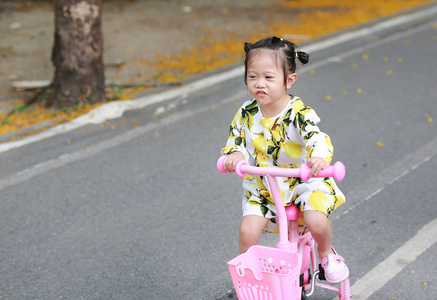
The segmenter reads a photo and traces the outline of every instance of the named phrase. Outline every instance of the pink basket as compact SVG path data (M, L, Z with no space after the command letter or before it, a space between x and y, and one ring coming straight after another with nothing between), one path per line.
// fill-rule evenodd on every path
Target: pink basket
M292 252L284 250L262 246L253 246L245 253L240 255L228 262L228 265L237 295L239 300L269 300L292 299L301 299L301 288L299 284L298 255Z

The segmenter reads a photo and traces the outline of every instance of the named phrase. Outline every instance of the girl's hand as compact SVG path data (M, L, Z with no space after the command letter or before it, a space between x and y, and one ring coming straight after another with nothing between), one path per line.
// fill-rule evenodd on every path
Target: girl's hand
M229 173L233 173L235 171L235 167L238 162L245 159L244 155L240 152L236 151L229 155L225 157L225 158L223 161L223 166Z
M307 160L307 164L311 169L309 176L311 177L316 176L320 173L320 171L324 169L330 165L330 163L323 159L319 157L311 157L311 158Z

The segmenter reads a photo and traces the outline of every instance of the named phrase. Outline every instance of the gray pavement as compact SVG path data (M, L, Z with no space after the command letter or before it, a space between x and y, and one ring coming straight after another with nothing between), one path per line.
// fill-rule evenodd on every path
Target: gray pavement
M241 180L236 176L219 174L214 167L220 149L226 140L230 121L241 103L249 98L242 78L233 78L203 90L181 95L168 101L125 113L123 118L110 121L114 128L90 125L0 154L0 299L232 299L232 283L225 263L237 254L237 234L240 217ZM436 246L432 239L413 259L397 258L403 268L395 274L384 262L403 248L428 224L437 218L435 187L437 160L437 59L437 17L433 15L352 40L314 51L309 64L298 71L299 79L291 92L315 109L322 119L321 128L331 136L335 147L335 160L341 160L347 167L347 177L339 184L349 201L332 215L335 248L346 258L351 271L352 292L368 284L367 296L355 295L354 299L434 299L437 293ZM384 270L381 288L371 283L366 275L379 265ZM336 293L318 290L312 299L333 299ZM276 244L277 235L263 235L262 244ZM156 119L152 115L163 105L172 108Z

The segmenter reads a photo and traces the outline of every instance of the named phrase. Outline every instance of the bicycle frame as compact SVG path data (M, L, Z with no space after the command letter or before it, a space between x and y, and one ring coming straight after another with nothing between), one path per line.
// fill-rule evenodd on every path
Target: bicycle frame
M228 262L229 267L239 299L270 299L274 294L275 299L304 299L314 293L315 285L339 292L340 299L350 299L348 279L341 284L341 288L334 287L316 282L316 278L319 274L317 267L317 260L314 248L314 240L309 232L302 236L299 232L298 218L303 214L295 205L284 206L277 182L275 177L301 177L304 181L309 179L310 168L305 164L297 169L260 167L250 166L247 161L239 161L236 166L235 171L239 176L243 177L249 174L263 176L267 179L272 197L276 207L279 226L279 241L276 249L262 246L253 246L245 253ZM345 177L345 167L340 161L333 165L321 171L317 177L333 177L340 181ZM243 270L242 264L246 263L256 255L259 261L264 260L264 267L260 267L261 271L253 266ZM308 277L305 284L299 283L302 272L307 272L301 268L309 266L309 258L313 269L312 282ZM223 161L225 157L221 157L217 163L218 170L223 173L228 172L223 167ZM244 277L248 278L248 286L243 286ZM306 294L305 288L311 286L311 290ZM274 259L280 265L279 270L275 264ZM266 266L265 258L260 257L268 257ZM288 263L289 269L285 268ZM246 271L251 270L252 274ZM292 262L297 259L297 263Z

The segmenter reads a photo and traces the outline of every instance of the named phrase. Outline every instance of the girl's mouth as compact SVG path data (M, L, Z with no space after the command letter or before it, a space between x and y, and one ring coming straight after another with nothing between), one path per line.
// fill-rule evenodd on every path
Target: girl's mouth
M258 91L256 92L257 96L263 96L267 95L266 92L262 91Z

